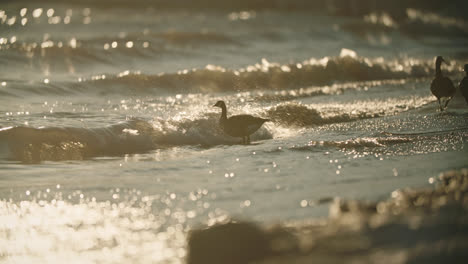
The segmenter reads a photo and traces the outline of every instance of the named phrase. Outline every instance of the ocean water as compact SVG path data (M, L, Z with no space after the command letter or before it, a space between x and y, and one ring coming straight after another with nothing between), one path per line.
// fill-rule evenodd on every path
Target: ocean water
M435 73L434 57L442 54L448 63L441 70L457 84L463 77L463 65L468 62L468 24L451 4L433 4L431 9L423 9L421 3L391 8L373 1L361 6L351 1L277 1L273 3L240 1L236 4L214 4L210 1L111 1L60 1L6 1L0 7L0 263L183 263L187 254L186 237L193 228L216 223L229 218L247 219L267 225L279 222L326 218L331 201L336 197L352 200L379 201L398 189L429 186L441 172L468 167L468 107L459 92L442 113L428 87ZM220 99L226 102L229 115L250 114L271 120L252 136L252 145L241 145L240 139L227 136L217 127L221 109L212 106ZM353 8L343 14L347 3Z

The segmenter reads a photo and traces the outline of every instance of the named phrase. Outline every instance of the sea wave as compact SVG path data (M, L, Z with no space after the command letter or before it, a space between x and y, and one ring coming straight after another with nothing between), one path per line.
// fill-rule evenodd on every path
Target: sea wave
M78 39L74 37L65 37L52 39L47 34L42 41L33 41L28 39L4 38L0 41L1 60L8 64L7 72L17 68L30 68L33 64L47 76L51 73L57 74L69 74L74 77L83 74L89 74L89 69L98 69L102 71L116 72L115 68L122 69L121 65L128 65L128 62L138 60L144 62L160 60L161 56L185 56L194 52L193 48L199 46L203 49L213 45L221 45L225 46L242 44L225 34L206 31L183 31L170 30L161 32L123 33L119 35L102 36L86 39ZM97 75L103 75L96 70Z
M362 157L371 155L377 157L383 154L387 156L396 156L412 154L433 153L452 150L463 149L463 140L467 135L466 127L464 130L455 129L430 135L411 135L389 136L386 132L379 136L367 137L362 137L340 140L312 140L302 145L295 145L290 147L289 150L303 152L314 152L332 149L337 149L354 158ZM445 146L439 143L444 142Z
M361 149L378 148L398 144L411 142L415 140L414 138L396 137L366 137L362 138L358 138L345 140L331 141L311 141L304 145L300 146L294 146L289 149L296 151L312 151L318 148L328 148L332 147L334 148L350 150L351 149Z
M321 59L311 59L298 63L282 64L270 62L266 59L262 59L261 63L234 70L208 64L204 69L185 69L175 73L162 73L154 75L127 72L114 76L108 76L95 80L84 80L84 84L97 87L120 86L132 87L132 89L149 90L157 88L175 92L220 92L239 91L292 89L314 85L324 85L338 82L379 80L428 77L433 75L433 62L417 60L385 61L381 58L373 59L358 56L345 51L340 57L325 57ZM454 71L459 68L453 67Z
M313 11L322 14L328 14L346 16L361 16L373 12L380 12L385 11L393 14L400 15L407 8L415 8L427 10L447 13L451 15L462 17L464 8L466 5L465 1L459 0L452 0L453 7L448 7L445 2L433 1L429 4L423 0L414 0L410 2L403 0L397 0L390 4L383 4L378 0L355 1L349 0L317 0L313 1L303 0L278 0L274 1L260 0L216 1L218 0L180 0L176 1L158 0L135 0L131 1L125 0L102 0L98 1L92 0L69 0L68 2L77 5L84 5L88 7L97 7L106 8L110 6L124 8L147 8L149 7L163 9L189 9L200 8L204 9L237 10L250 10L264 9L275 10L290 10ZM48 0L49 3L57 2L62 3L60 0ZM22 2L28 2L23 0Z
M224 144L228 145L240 143L240 138L234 138L226 135L220 128L218 124L219 114L215 113L207 113L193 119L185 118L180 118L164 120L165 119L158 119L153 121L153 129L154 127L153 137L154 141L161 145L167 145L171 146L178 145L198 145L207 147ZM251 136L251 140L263 140L273 138L273 134L266 127L261 127L258 131Z
M190 119L172 119L168 120L158 119L147 121L137 119L102 128L53 127L43 128L35 128L23 126L0 128L0 157L5 159L21 161L27 163L34 163L49 160L55 161L66 160L81 160L99 156L117 156L135 153L142 153L160 148L179 146L195 145L203 147L209 147L222 144L229 145L240 143L241 139L231 137L222 132L218 125L218 114L208 113L198 118ZM250 138L254 140L271 139L274 135L266 128L262 127Z
M142 121L137 120L126 123L123 123L108 127L92 129L71 127L65 128L54 127L46 128L17 127L3 128L0 132L0 142L9 147L2 148L9 153L3 155L12 160L17 160L28 163L39 162L45 160L80 160L96 156L121 155L127 153L143 152L152 149L152 140L149 135L152 128L149 123Z
M6 40L0 44L0 49L6 54L24 55L24 59L29 59L37 57L48 60L55 59L61 59L65 56L69 58L92 59L101 62L111 50L118 55L127 55L135 57L149 55L143 51L151 51L159 53L169 52L169 47L173 45L179 46L204 44L240 45L240 42L237 41L225 34L216 32L210 32L205 30L199 31L183 31L169 30L161 32L151 32L147 31L134 33L126 33L114 36L112 35L78 40L74 37L61 39L51 39L47 37L44 41L32 42L15 40L11 44L11 40Z
M47 83L34 83L6 82L2 90L5 96L16 94L18 89L23 92L38 93L46 92L61 94L73 93L110 94L117 92L124 94L148 94L156 91L170 93L203 93L226 92L271 91L289 90L351 82L355 82L415 79L432 77L434 73L433 60L408 59L386 60L382 58L370 58L357 56L355 52L343 48L341 56L318 59L309 59L300 63L279 64L270 62L266 59L262 59L261 63L234 70L213 65L209 65L201 69L186 69L171 73L145 74L138 72L124 71L118 74L98 74L94 76L77 78L77 81L57 81L47 79ZM459 74L459 69L462 62L454 62L446 69L449 75ZM319 91L313 91L307 90L310 95L327 93L326 89ZM36 85L47 86L37 90ZM338 94L341 88L336 87Z
M416 39L422 39L430 37L448 37L466 38L468 35L468 23L462 18L442 15L434 12L429 12L424 9L407 8L401 12L407 15L397 14L392 14L384 10L377 12L372 12L364 16L362 20L355 20L344 23L341 28L345 30L367 39L372 43L376 42L376 36L381 36L380 43L388 45L392 40L388 37L381 37L389 33L397 33Z
M106 127L85 128L81 127L55 127L37 128L26 126L9 127L0 129L0 142L2 146L2 158L27 162L39 162L45 160L77 160L86 159L98 156L116 156L134 153L142 153L161 148L169 148L175 146L187 146L210 147L221 145L239 144L241 140L226 135L218 125L219 113L206 111L195 112L188 115L178 115L167 118L158 117L151 120L134 119ZM335 105L323 104L305 105L297 103L281 103L275 106L251 109L252 114L270 119L272 123L267 123L250 137L254 141L271 139L281 135L283 128L294 130L299 128L346 122L395 114L422 106L433 99L416 97L404 99L387 99L383 101L357 102L353 104L343 104ZM383 139L363 139L340 142L319 142L311 143L309 147L314 147L318 145L329 147L369 147L380 146L404 140L398 137L387 137ZM65 113L59 113L61 117Z
M298 127L303 127L355 121L360 120L385 116L389 116L421 107L433 101L431 96L421 97L412 96L410 97L401 99L393 98L389 98L385 100L359 101L359 102L344 104L317 104L307 105L294 102L281 103L266 110L266 116L274 122L285 126Z
M406 79L392 79L388 80L383 80L365 81L353 82L335 83L330 85L318 86L312 86L304 88L295 89L281 90L269 92L260 91L256 94L252 94L256 101L266 102L283 101L296 100L302 98L324 95L336 95L341 94L348 90L366 91L370 88L385 85L389 85L403 87L404 84L408 82ZM424 81L424 79L415 79L410 81L412 81L416 83L420 81Z

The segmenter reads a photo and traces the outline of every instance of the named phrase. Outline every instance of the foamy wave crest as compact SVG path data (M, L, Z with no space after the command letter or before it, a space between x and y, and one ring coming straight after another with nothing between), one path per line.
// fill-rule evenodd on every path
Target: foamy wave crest
M154 141L160 144L171 145L192 145L211 146L225 144L238 144L242 140L239 138L234 138L227 135L221 130L218 124L219 120L219 114L212 113L208 113L194 119L184 118L180 119L158 120L154 120ZM263 140L273 138L272 133L264 127L262 127L251 136L251 140Z
M21 127L3 128L0 132L0 141L4 147L2 151L8 151L7 155L9 159L30 163L31 162L39 162L45 160L80 160L96 156L121 155L127 153L134 153L147 151L153 148L154 144L151 137L152 126L148 123L144 121L135 120L127 123L118 124L110 127L93 129L81 128L44 128L40 129L28 127Z
M123 123L103 128L96 128L92 129L71 127L65 128L59 128L55 127L47 128L16 127L4 128L0 129L0 158L21 161L27 163L33 163L48 160L56 161L63 160L80 160L100 156L116 156L134 153L142 153L159 148L192 145L207 147L224 144L239 144L241 139L228 136L218 126L218 114L207 114L198 118L192 119L183 119L155 120L151 122L140 120L133 120ZM272 139L273 135L269 130L263 127L251 136L252 140Z
M96 87L106 91L105 87L122 87L128 90L146 91L156 88L174 92L213 92L292 89L314 85L323 85L337 82L417 78L432 76L433 72L433 62L417 60L385 61L381 58L371 59L358 56L345 50L340 57L326 57L319 60L311 59L301 63L285 64L271 63L264 59L259 63L235 70L228 69L210 64L203 69L182 70L176 73L164 73L153 75L127 72L114 76L108 76L94 80L87 80L84 85Z
M270 92L259 91L255 97L254 97L256 101L272 102L273 101L286 101L322 95L334 95L341 94L348 90L366 90L370 88L385 85L391 85L402 86L408 81L404 79L400 79L398 80L384 80L366 81L356 82L338 83L330 85L320 86L314 86L303 88L287 90L282 90Z
M324 123L324 120L321 115L319 111L308 107L304 105L293 103L286 104L282 104L272 108L267 111L268 117L276 123L288 126L302 126L319 125Z
M433 101L433 97L428 96L424 97L413 97L401 99L389 98L385 100L365 101L361 101L353 103L343 104L321 104L307 105L296 103L282 103L270 108L266 112L266 116L274 122L280 125L302 127L306 126L321 125L354 121L364 119L393 115L406 111L419 108Z
M340 141L309 141L306 145L300 146L294 146L290 149L300 151L310 151L319 148L325 148L334 147L340 149L351 149L374 148L384 147L386 146L410 142L414 140L414 139L402 137L366 137L364 138L359 138L351 139Z
M164 91L171 93L186 93L258 91L279 91L299 89L306 87L341 84L352 82L404 80L404 79L425 78L433 76L433 60L404 59L390 61L380 58L372 59L358 56L352 51L344 49L340 57L326 57L319 60L312 59L299 63L285 64L271 63L264 59L259 63L235 70L209 65L202 69L181 70L175 73L143 74L139 72L124 71L118 74L100 74L88 77L81 77L76 81L55 82L27 84L21 83L8 83L1 93L7 96L25 92L37 93L36 85L46 86L39 91L56 94L85 93L111 94L117 92L124 94L144 94ZM317 94L338 93L347 87L313 90L307 89L303 91L311 95ZM448 74L458 74L461 62L456 62L447 67Z

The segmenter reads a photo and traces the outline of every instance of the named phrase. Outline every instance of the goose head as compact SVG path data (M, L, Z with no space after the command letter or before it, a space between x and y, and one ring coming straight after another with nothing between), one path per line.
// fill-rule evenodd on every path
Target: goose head
M447 63L443 58L442 56L437 56L436 59L436 65L441 65L442 63L442 62L447 64Z
M468 64L465 64L464 66L464 70L468 75Z
M226 106L224 102L225 101L221 101L221 100L217 102L213 107L227 108L226 107Z

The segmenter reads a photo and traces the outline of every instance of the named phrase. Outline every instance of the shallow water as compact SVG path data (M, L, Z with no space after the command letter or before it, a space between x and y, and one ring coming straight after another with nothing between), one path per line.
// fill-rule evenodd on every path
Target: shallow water
M429 186L429 178L447 170L464 168L467 164L468 108L459 94L451 101L447 110L441 113L429 89L434 70L434 55L443 55L450 64L442 69L456 84L463 78L462 67L466 62L467 22L457 17L407 7L404 18L392 18L392 10L353 16L340 16L307 10L215 8L158 8L157 4L138 3L131 10L122 0L110 8L107 1L62 4L54 2L40 6L32 2L7 2L0 13L0 181L0 259L6 263L55 263L72 260L78 263L103 263L110 262L155 263L182 262L186 253L185 242L187 232L195 226L214 223L230 217L250 219L267 224L282 221L326 217L333 197L375 201L386 197L397 188ZM218 100L226 101L229 115L247 113L272 119L252 136L252 145L240 145L240 140L225 135L218 127L219 109L211 106Z

